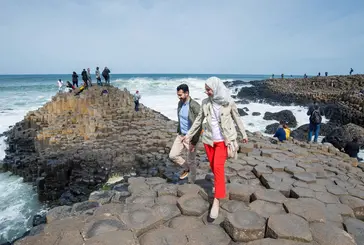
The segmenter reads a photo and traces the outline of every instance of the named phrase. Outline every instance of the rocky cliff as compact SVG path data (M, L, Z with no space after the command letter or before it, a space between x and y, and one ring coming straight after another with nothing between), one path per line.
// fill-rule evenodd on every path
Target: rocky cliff
M159 113L141 105L139 113L134 111L134 103L130 93L113 87L107 87L108 94L101 94L102 89L95 86L77 96L70 93L57 94L52 100L39 109L28 113L23 120L15 125L8 133L8 146L3 168L23 177L25 181L36 183L39 195L42 200L57 201L58 204L66 204L86 200L89 193L105 182L112 173L124 174L134 170L141 176L158 176L158 166L164 165L171 143L176 131L175 122L169 120Z
M357 125L364 126L364 96L360 92L364 84L364 75L353 75L351 76L341 76L315 77L303 79L270 79L262 81L254 81L250 83L255 86L248 88L244 88L239 91L238 97L242 99L248 99L258 101L264 101L270 103L289 104L294 103L306 106L314 101L320 102L322 104L326 105L325 115L333 122L341 124L353 123Z

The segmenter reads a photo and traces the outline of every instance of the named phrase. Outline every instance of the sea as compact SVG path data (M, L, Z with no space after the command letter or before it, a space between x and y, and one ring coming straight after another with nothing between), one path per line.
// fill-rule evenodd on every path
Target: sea
M241 80L247 82L232 88L232 94L236 94L236 88L243 89L250 86L249 81L267 79L271 75L205 74L111 74L111 84L122 89L126 88L133 93L138 89L142 97L140 102L149 107L162 113L169 118L175 120L177 119L177 107L178 99L176 95L176 87L183 83L189 85L191 97L200 102L206 97L204 93L205 80L212 76L216 76L225 81ZM58 79L65 81L72 81L71 74L50 75L0 75L0 134L7 130L17 122L22 120L28 111L37 109L50 100L58 91ZM47 207L38 201L37 195L31 183L26 183L19 177L7 172L0 174L0 244L15 239L31 228L34 215L47 209ZM299 126L308 123L307 108L295 105L285 106L276 106L260 103L251 103L249 104L236 104L240 108L248 107L249 115L242 117L246 129L253 132L258 131L264 132L266 126L275 122L271 120L263 120L264 112L277 112L286 109L291 110L296 118ZM0 162L5 156L5 137L0 137ZM261 116L252 116L252 112L260 112ZM95 77L93 76L93 83L95 84Z

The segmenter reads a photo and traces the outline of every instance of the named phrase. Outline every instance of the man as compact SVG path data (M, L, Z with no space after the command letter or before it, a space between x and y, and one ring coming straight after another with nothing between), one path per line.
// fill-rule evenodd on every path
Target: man
M101 78L100 73L99 67L96 67L95 75L96 75L97 84L100 86L102 86Z
M201 129L192 137L190 145L183 141L184 137L192 125L200 111L200 105L194 100L190 97L189 92L189 88L187 84L182 84L177 87L177 95L179 99L178 108L177 110L178 122L177 132L178 134L174 142L168 157L175 163L179 165L183 168L183 171L179 178L184 179L189 176L188 180L190 184L195 182L196 174L196 164L195 159L196 155L195 148L201 133ZM183 159L181 155L184 150L187 150L187 160Z
M88 79L87 73L85 69L84 68L81 74L82 78L82 79L86 87L88 86L88 81L87 83Z
M110 70L106 67L105 67L102 73L102 77L103 76L105 80L105 83L108 87L110 84Z
M352 67L350 70L350 75L352 75L353 71L354 71Z
M310 116L309 119L310 123L309 124L308 143L311 142L313 131L315 134L314 139L314 143L317 143L318 138L320 130L320 126L322 121L322 117L324 114L323 112L317 103L315 102L311 107L310 105L307 115Z
M139 111L139 101L141 97L141 96L138 90L137 90L133 97L134 99L135 107L135 111Z
M90 70L90 68L88 68L87 71L88 85L91 86L92 86L92 80Z

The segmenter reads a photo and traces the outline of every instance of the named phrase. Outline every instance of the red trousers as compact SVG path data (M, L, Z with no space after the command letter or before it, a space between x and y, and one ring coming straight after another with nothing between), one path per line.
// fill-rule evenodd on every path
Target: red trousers
M224 142L214 142L214 146L213 147L207 144L204 144L204 145L208 160L209 160L211 169L214 175L214 179L215 191L214 197L220 199L225 198L226 194L225 177L224 168L225 162L227 158L227 148Z

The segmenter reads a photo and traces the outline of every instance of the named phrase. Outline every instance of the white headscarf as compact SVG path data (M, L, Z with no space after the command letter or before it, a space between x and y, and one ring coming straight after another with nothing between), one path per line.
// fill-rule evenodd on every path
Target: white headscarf
M206 80L206 85L212 89L213 91L213 96L211 99L214 103L225 106L229 104L231 100L231 94L230 90L226 87L220 79L216 77L211 77Z

